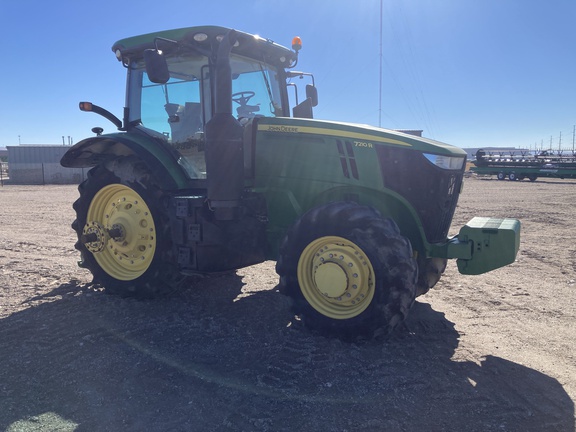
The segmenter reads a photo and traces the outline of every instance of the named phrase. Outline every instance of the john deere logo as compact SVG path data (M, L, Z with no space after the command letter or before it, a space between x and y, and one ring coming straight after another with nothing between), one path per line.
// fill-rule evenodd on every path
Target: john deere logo
M293 133L297 133L299 132L298 127L289 126L275 125L268 125L263 128L263 130L274 132Z

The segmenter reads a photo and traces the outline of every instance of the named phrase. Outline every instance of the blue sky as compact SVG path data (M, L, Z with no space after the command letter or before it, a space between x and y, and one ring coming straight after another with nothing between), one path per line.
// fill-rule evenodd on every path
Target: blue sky
M122 117L125 72L110 49L114 42L122 38L153 31L207 24L222 25L257 34L288 47L296 34L304 41L297 69L314 73L321 103L315 110L315 118L378 125L394 129L424 129L424 136L462 147L513 146L518 147L560 147L572 149L576 111L576 0L533 1L529 0L383 0L382 37L383 66L382 81L382 112L379 108L380 39L380 0L299 0L187 1L57 0L42 2L35 0L0 0L0 38L3 44L0 65L0 147L21 144L62 144L62 136L77 142L91 135L92 126L103 126L106 132L114 132L114 126L97 115L78 111L78 101L92 101Z

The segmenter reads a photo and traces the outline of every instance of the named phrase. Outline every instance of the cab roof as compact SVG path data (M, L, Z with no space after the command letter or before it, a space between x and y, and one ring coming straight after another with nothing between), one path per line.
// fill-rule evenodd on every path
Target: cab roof
M113 44L112 49L120 60L127 64L132 61L141 59L145 49L159 48L168 53L174 50L189 49L195 50L207 55L215 55L220 40L232 29L219 26L198 26L155 32L122 39ZM238 43L234 45L232 52L252 58L261 59L268 62L288 67L296 60L297 54L293 51L270 40L251 34L236 30L238 37Z

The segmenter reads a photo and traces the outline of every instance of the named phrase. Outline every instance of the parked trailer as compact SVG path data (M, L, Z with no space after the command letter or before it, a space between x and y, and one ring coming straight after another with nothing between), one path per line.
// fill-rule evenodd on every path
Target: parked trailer
M541 152L536 155L532 155L522 151L520 154L495 152L487 154L482 148L476 152L476 160L472 162L475 166L471 167L471 171L480 175L494 175L500 180L504 180L507 178L512 181L527 179L533 182L539 177L568 178L576 178L576 155L573 151L570 155L564 155L560 152L556 154L546 151Z

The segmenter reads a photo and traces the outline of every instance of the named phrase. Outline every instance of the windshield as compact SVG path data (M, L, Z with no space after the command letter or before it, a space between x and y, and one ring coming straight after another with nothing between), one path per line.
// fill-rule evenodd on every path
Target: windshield
M130 116L130 121L139 121L147 129L156 132L159 137L167 141L181 156L179 163L184 167L191 178L206 178L204 154L204 127L213 115L212 74L208 58L202 55L190 55L167 57L170 80L164 84L153 83L148 79L143 62L139 62L133 65L130 70L128 103ZM267 117L283 115L280 81L277 70L270 65L243 57L231 55L233 114L242 124L246 124L250 118L261 116Z
M233 110L239 119L260 116L268 117L283 116L279 79L276 70L265 64L252 60L232 55L231 62L232 74Z

